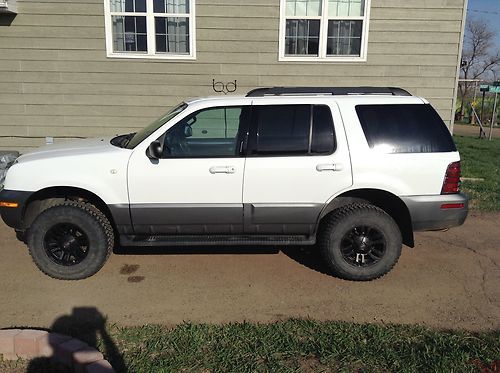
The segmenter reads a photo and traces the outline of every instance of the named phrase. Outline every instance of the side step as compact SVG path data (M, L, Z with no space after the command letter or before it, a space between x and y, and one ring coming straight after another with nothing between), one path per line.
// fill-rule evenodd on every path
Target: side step
M120 244L123 246L193 246L200 245L204 246L225 245L311 245L315 244L315 237L299 235L289 235L283 236L277 235L273 236L257 235L186 235L152 236L148 235L120 235Z

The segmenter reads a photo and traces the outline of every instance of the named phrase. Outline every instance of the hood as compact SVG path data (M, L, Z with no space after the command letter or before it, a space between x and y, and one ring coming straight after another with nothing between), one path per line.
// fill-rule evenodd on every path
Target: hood
M110 142L113 137L108 137L104 138L93 138L87 139L66 141L54 144L46 145L28 153L21 155L17 160L19 163L27 161L31 161L48 158L74 156L116 151L125 149L123 149L113 146Z

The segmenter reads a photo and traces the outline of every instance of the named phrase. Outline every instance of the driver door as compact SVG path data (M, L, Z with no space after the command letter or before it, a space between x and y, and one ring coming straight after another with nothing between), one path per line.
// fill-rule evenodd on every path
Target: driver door
M130 208L133 227L136 234L156 234L160 235L179 234L189 235L196 234L232 234L243 233L243 213L242 194L245 157L240 152L241 144L245 139L250 106L229 106L202 109L190 114L171 127L158 139L163 146L161 159L149 159L144 150L136 149L130 159L128 173Z

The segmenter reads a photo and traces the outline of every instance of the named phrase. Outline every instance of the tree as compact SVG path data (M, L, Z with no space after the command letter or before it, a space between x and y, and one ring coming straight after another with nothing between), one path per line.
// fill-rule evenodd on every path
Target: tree
M500 52L499 48L495 46L494 40L496 35L495 31L491 29L490 25L484 20L480 18L472 18L467 21L465 31L460 78L467 80L482 79L487 80L494 79L498 74L498 70L500 66ZM474 83L466 81L459 85L459 93L461 100L461 105L459 115L462 120L464 113L464 104L466 99L474 86Z

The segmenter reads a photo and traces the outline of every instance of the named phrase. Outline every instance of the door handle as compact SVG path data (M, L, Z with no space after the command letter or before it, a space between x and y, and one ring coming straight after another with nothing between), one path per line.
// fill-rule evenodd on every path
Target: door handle
M234 166L212 166L211 168L210 166L209 172L212 174L222 173L229 174L233 174L237 171L236 170Z
M343 165L339 163L335 164L319 164L316 166L316 170L320 172L323 171L340 171L343 169Z

